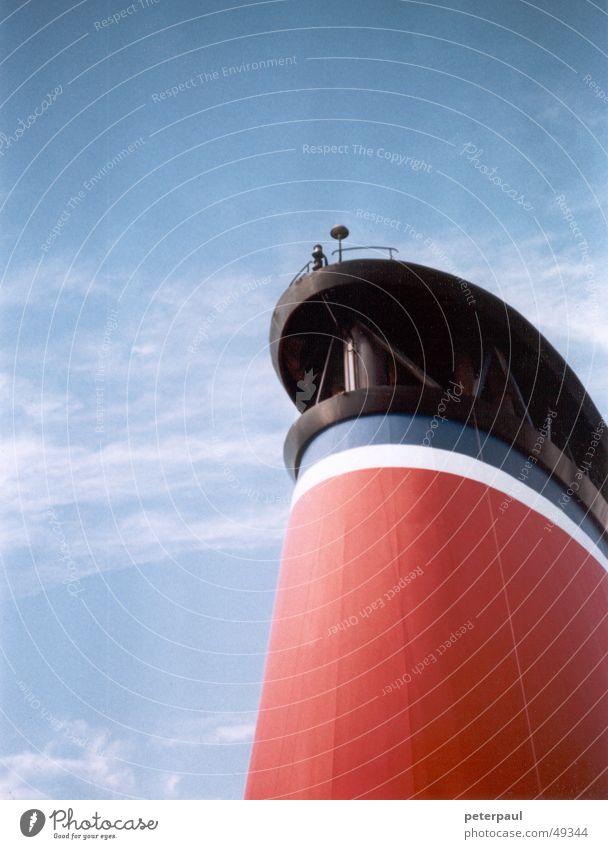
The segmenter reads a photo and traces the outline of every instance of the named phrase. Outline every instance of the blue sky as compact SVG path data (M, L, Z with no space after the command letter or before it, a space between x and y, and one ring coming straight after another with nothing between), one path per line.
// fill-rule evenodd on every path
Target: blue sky
M290 279L336 222L348 224L353 244L393 244L402 258L452 271L500 295L538 325L576 370L604 414L608 413L608 311L605 294L606 244L606 55L608 10L604 2L452 0L450 5L420 2L257 2L225 8L206 0L2 2L0 48L3 78L0 135L2 226L1 350L2 604L0 797L7 798L240 798L244 788L291 484L282 462L283 438L296 414L271 370L267 331L274 304Z

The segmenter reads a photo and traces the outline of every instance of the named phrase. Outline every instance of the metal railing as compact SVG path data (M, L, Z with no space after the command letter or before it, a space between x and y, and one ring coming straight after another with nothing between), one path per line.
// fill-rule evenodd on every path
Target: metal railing
M393 257L393 252L398 253L398 249L390 246L380 246L367 245L363 246L356 246L343 248L332 251L332 256L337 253L343 253L348 251L365 250L381 250L388 251L390 259L394 258Z

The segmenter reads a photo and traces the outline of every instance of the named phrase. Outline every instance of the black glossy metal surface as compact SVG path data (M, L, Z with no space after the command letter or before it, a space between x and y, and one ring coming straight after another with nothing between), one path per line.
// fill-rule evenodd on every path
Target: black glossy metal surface
M592 462L583 467L595 429L603 424L601 415L566 362L534 326L512 307L475 284L429 267L389 260L366 258L331 264L300 278L283 293L273 314L270 336L272 362L287 392L294 401L306 374L317 395L311 389L302 416L290 432L286 445L286 463L296 469L305 444L320 430L345 418L393 409L411 413L420 410L430 414L442 390L455 378L463 383L466 402L449 412L456 418L466 415L468 423L500 437L524 452L531 436L542 428L551 412L551 455L566 477L581 467L593 488L586 487L585 505L604 518L608 457L605 429L593 453ZM363 333L369 342L360 359L369 364L365 391L346 392L353 384L339 377L340 350ZM370 344L378 351L377 363L369 353ZM604 505L592 504L596 495ZM389 358L385 369L380 357ZM372 385L377 380L390 385Z

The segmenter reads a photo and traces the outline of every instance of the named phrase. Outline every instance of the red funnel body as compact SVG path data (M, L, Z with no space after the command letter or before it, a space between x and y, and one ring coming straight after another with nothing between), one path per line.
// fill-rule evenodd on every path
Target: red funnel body
M292 429L286 449L289 463L299 471L281 569L263 691L247 789L247 798L350 799L605 798L608 792L608 669L605 658L608 639L606 559L602 535L606 501L589 474L578 476L585 456L565 457L558 433L567 413L563 402L543 398L543 417L517 425L517 408L504 409L505 391L488 425L489 401L473 394L461 370L453 369L439 387L420 386L415 404L411 389L359 387L319 398ZM599 415L585 435L595 469L602 449L604 425ZM288 301L290 314L310 301L305 293ZM284 318L277 338L293 338ZM512 386L513 370L503 371L503 384ZM486 364L486 378L491 386L493 365ZM523 387L520 396L530 402L533 393ZM543 392L552 392L546 376Z

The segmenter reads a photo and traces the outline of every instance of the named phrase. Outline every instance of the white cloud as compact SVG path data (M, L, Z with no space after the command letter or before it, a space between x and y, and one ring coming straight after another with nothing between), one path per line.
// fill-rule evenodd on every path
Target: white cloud
M178 786L181 780L181 776L174 773L167 776L164 780L164 791L161 798L176 798Z
M39 750L32 747L0 756L0 799L51 798L72 798L75 790L89 798L175 798L178 794L181 777L179 770L148 769L143 765L150 750L159 744L149 740L145 743L145 751L139 751L135 743L113 737L109 732L93 726L82 719L63 722L59 736ZM78 786L81 781L85 784L84 793ZM82 741L75 744L71 741Z
M3 775L0 775L0 799L8 800L31 799L43 799L48 797L36 787L19 778L15 773L7 772Z
M14 434L7 426L1 446L0 484L3 490L0 541L5 550L34 547L37 573L45 585L64 580L66 571L47 511L53 509L80 578L102 569L118 568L208 546L247 551L280 537L290 484L283 468L282 445L290 417L267 417L272 399L283 400L266 355L242 379L247 362L235 336L235 346L217 366L217 353L210 349L194 356L186 353L187 341L195 331L201 314L197 309L182 310L182 320L170 341L182 353L157 360L167 335L167 305L182 309L188 288L183 280L152 308L140 334L134 317L119 315L102 381L103 433L96 433L96 373L103 331L79 339L66 390L61 383L68 377L61 362L55 374L52 345L45 363L44 393L38 374L0 374L0 401L5 411L14 410ZM196 292L201 305L216 304L214 332L225 333L224 321L237 321L232 308L219 309L218 300L247 289L247 279L238 279L215 292L202 288ZM284 487L284 497L277 506L277 488L270 480L274 471ZM243 295L261 302L267 295L263 286ZM86 516L96 509L106 520L87 525ZM191 375L185 389L184 374ZM30 591L38 584L29 580Z
M164 748L175 749L185 746L212 746L246 744L252 742L255 731L256 716L253 712L245 713L223 713L198 717L190 720L183 720L179 727L179 739L165 737L161 739L160 745Z
M119 533L134 561L147 561L163 554L175 554L185 550L200 550L205 547L252 553L259 547L273 540L277 541L283 538L287 515L287 506L278 507L273 505L247 511L237 521L221 514L202 519L186 520L175 513L169 514L157 511L138 511L119 520ZM111 542L104 531L106 550ZM116 545L121 546L117 538Z
M85 265L70 266L63 260L59 258L46 257L40 266L36 263L22 265L17 272L13 269L6 275L0 288L0 305L5 308L12 306L27 306L31 308L48 310L57 300L61 293L79 294L83 296L88 292L89 296L106 291L109 283L108 275L95 279L93 267Z
M0 775L0 788L4 798L27 798L21 795L25 788L37 794L34 798L56 797L59 782L76 780L85 782L91 789L93 797L102 797L106 795L132 796L135 785L135 776L132 769L123 760L130 754L132 747L123 740L112 739L107 732L92 728L81 720L74 725L79 734L86 729L86 745L82 747L75 746L63 738L49 742L42 750L27 749L3 756L0 760L5 775Z
M203 737L203 742L211 744L236 743L252 742L255 729L255 723L238 723L231 725L219 725L214 730Z

